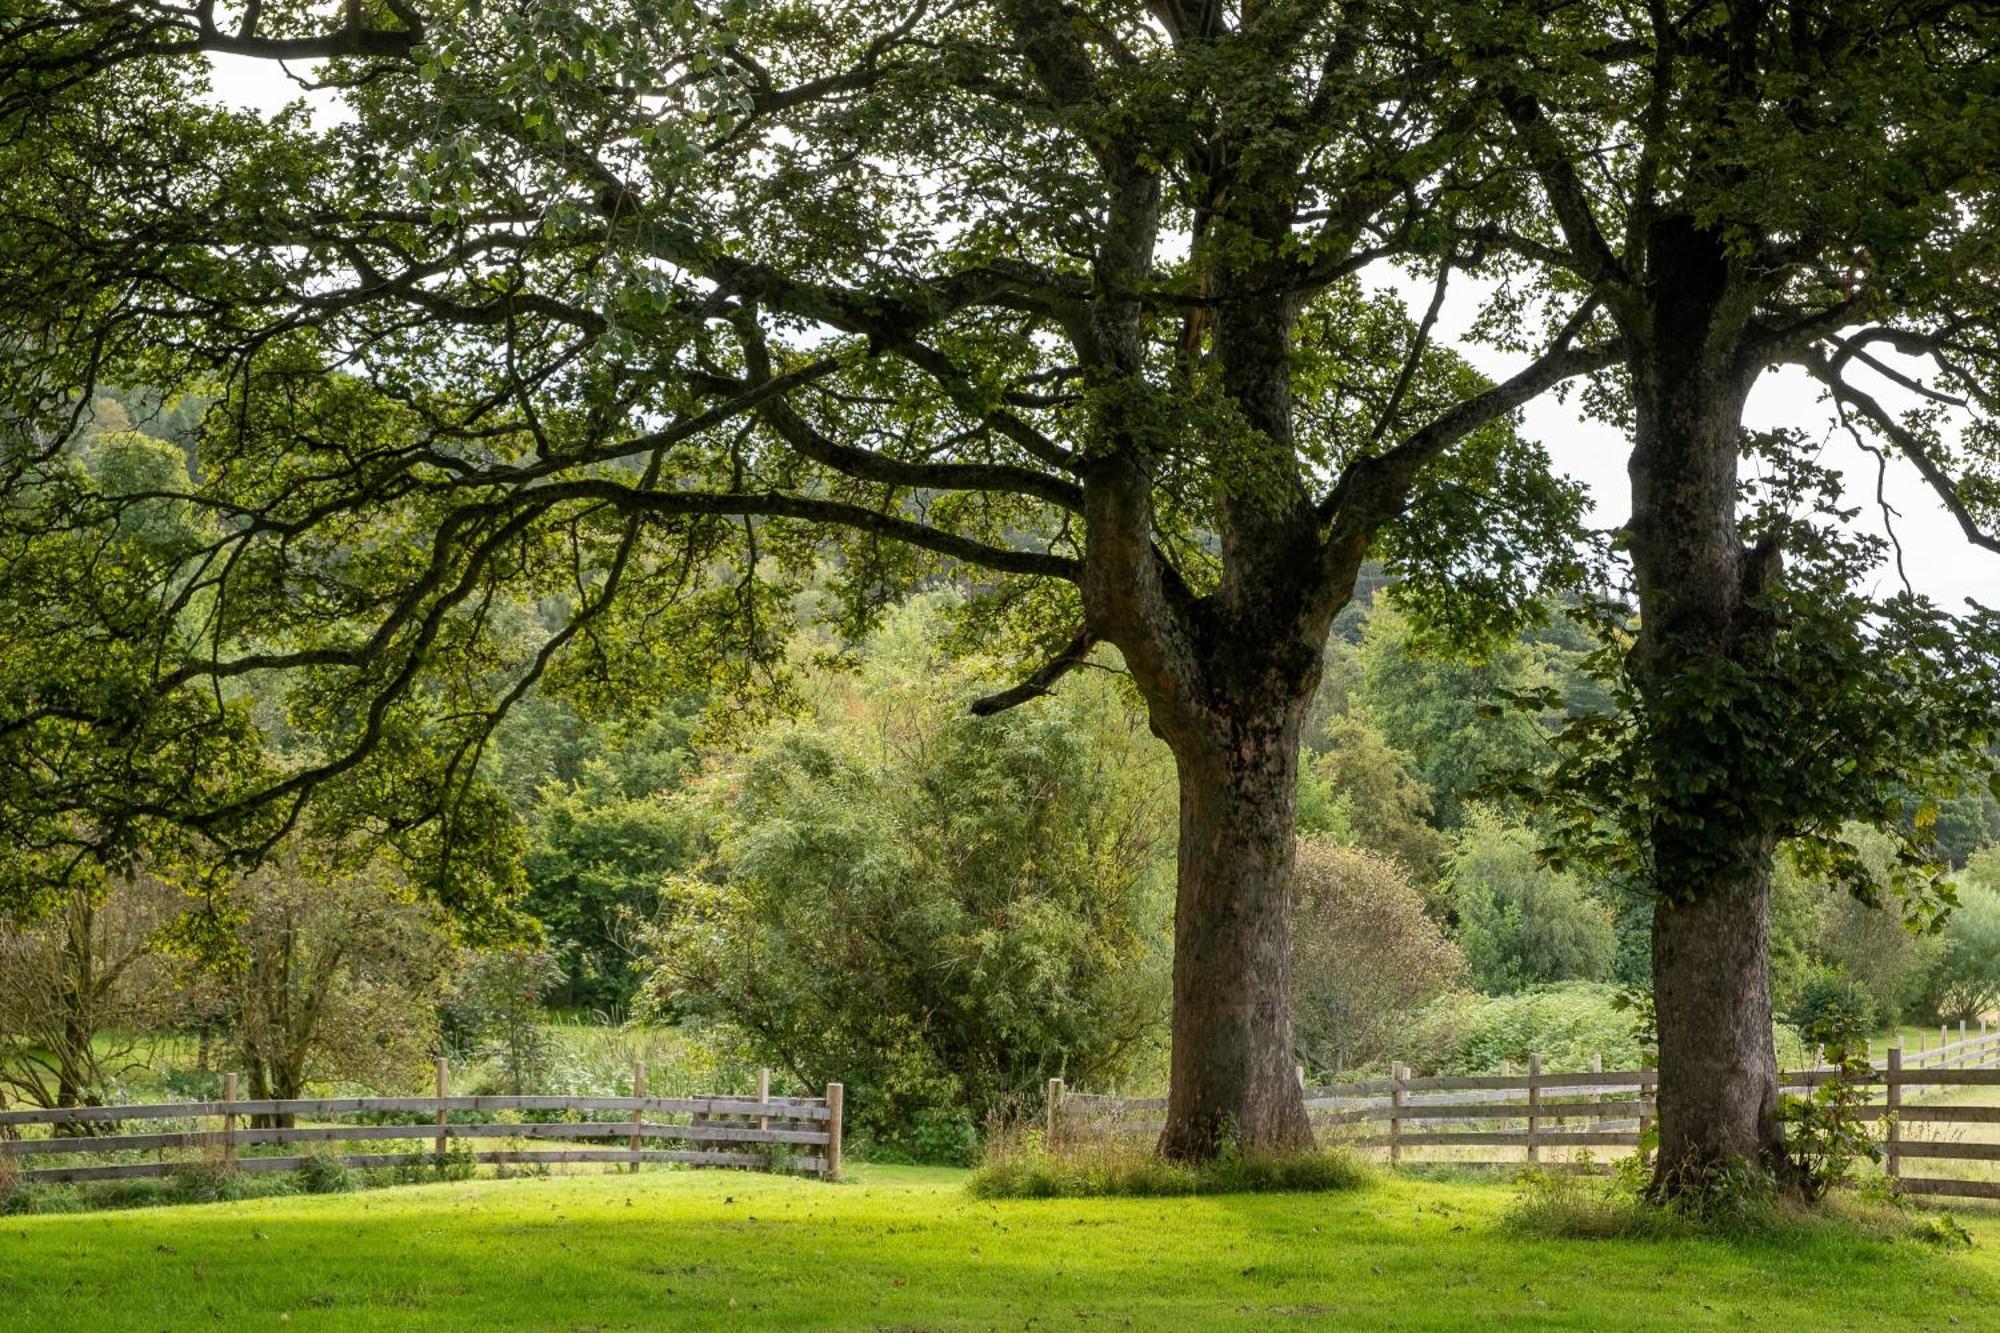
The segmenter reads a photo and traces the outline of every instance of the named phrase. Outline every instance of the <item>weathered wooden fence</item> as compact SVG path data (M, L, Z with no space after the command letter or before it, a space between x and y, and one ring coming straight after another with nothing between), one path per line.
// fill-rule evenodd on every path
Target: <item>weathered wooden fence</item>
M361 1168L418 1165L442 1160L456 1141L504 1141L507 1146L471 1150L472 1162L533 1167L563 1163L621 1164L636 1172L644 1163L789 1170L837 1179L842 1165L843 1085L830 1083L823 1098L771 1097L765 1070L758 1096L646 1097L644 1067L635 1067L634 1096L601 1097L545 1095L451 1096L446 1062L439 1061L435 1096L248 1100L236 1097L236 1076L226 1076L223 1098L216 1101L0 1111L0 1158L18 1159L29 1181L90 1181L164 1176L201 1160L248 1172L295 1171L307 1158L257 1151L272 1146L320 1143L430 1144L430 1151L342 1152L340 1161ZM329 1117L371 1117L376 1123L296 1123L283 1127L250 1126L252 1117L317 1121ZM621 1118L536 1121L494 1118L527 1113L564 1113L585 1117L622 1113ZM80 1165L30 1166L40 1159L86 1156L124 1159ZM128 1132L135 1121L174 1127Z
M1526 1073L1417 1077L1400 1065L1392 1078L1306 1089L1306 1108L1322 1141L1384 1153L1391 1164L1525 1165L1558 1170L1597 1169L1639 1146L1654 1113L1655 1070L1542 1072L1540 1057L1530 1056ZM1883 1143L1882 1169L1908 1193L2000 1199L2000 1095L1990 1104L1968 1104L1978 1088L2000 1088L2000 1031L1945 1041L1914 1058L1891 1046L1883 1067L1861 1080L1872 1092L1862 1115L1878 1124ZM1166 1100L1071 1093L1059 1078L1049 1082L1044 1136L1058 1147L1090 1140L1151 1137L1160 1133ZM1782 1090L1803 1093L1839 1075L1833 1069L1816 1068L1780 1073ZM1913 1161L1925 1172L1946 1169L1930 1163L1959 1162L1953 1175L1911 1174Z

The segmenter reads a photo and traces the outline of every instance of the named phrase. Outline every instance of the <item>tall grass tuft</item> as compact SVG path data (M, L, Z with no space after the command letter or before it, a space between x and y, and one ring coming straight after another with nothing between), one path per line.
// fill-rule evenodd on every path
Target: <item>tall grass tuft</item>
M1156 1156L1148 1139L1110 1132L1076 1136L1054 1146L1046 1143L1041 1128L1018 1121L990 1123L983 1155L967 1183L970 1194L981 1199L1017 1198L1150 1197L1262 1192L1316 1192L1360 1188L1373 1178L1365 1166L1345 1151L1309 1151L1287 1154L1259 1154L1228 1150L1213 1161L1197 1164L1171 1162Z

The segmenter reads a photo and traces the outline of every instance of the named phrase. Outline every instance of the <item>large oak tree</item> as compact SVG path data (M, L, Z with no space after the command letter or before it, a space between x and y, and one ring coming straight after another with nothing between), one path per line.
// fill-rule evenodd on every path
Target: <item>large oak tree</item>
M837 612L858 627L894 588L940 564L977 574L968 630L1035 649L1018 688L973 705L985 712L1032 700L1099 647L1115 647L1177 763L1181 795L1171 1100L1162 1150L1180 1156L1309 1142L1290 1041L1285 914L1300 736L1329 628L1372 549L1403 576L1405 602L1467 633L1502 625L1567 546L1577 499L1507 424L1533 394L1613 359L1579 337L1603 295L1583 292L1497 385L1428 346L1448 279L1482 255L1454 239L1489 185L1476 139L1487 49L1506 44L1489 5L905 0L844 4L281 2L30 6L0 59L0 186L11 554L61 593L50 551L143 497L65 486L59 463L98 381L213 394L187 492L214 520L213 538L114 598L120 653L100 669L77 619L54 626L62 652L10 664L4 715L6 831L51 858L119 849L156 824L255 845L313 801L372 819L461 897L479 891L465 851L493 821L475 778L494 717L535 686L598 693L685 687L720 664L747 678L780 654L791 591L831 559ZM227 114L201 99L208 55L312 61L322 117ZM275 773L205 765L200 737L249 716L253 702L304 739ZM1400 256L1434 275L1437 296L1420 320L1360 295L1357 274ZM524 597L562 614L522 668L498 648L494 622Z

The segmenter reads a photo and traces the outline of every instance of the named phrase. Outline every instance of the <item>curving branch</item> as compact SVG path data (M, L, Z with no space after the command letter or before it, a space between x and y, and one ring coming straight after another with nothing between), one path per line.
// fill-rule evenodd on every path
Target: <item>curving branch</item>
M1055 684L1064 676L1084 665L1097 640L1089 630L1079 630L1066 647L1020 683L1006 690L977 699L970 704L969 711L976 716L990 716L1052 693Z
M1842 404L1855 410L1912 462L1917 471L1957 523L1969 543L2000 554L2000 536L1985 530L1959 493L1958 484L1922 440L1887 411L1873 396L1847 382L1823 353L1813 348L1796 354L1791 360L1803 367Z

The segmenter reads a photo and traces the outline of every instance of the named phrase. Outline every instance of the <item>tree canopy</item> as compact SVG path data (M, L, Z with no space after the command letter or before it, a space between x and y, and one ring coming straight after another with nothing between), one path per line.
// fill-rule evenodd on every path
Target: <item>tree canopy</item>
M850 5L275 0L236 7L142 0L102 8L40 4L0 54L1 366L0 819L12 902L91 863L193 853L255 859L302 821L380 838L462 917L503 921L521 889L518 830L488 762L500 720L529 696L563 696L584 714L631 697L783 697L789 629L803 611L856 642L910 585L955 582L959 640L1009 652L1016 682L967 701L982 715L1028 702L1112 648L1174 756L1182 793L1168 1153L1306 1142L1287 1015L1287 904L1301 743L1334 621L1378 557L1412 617L1461 642L1511 628L1578 569L1581 496L1513 426L1516 409L1566 381L1633 436L1634 514L1617 536L1636 607L1605 608L1603 672L1621 716L1572 731L1578 841L1618 849L1655 890L1666 1156L1769 1155L1777 1121L1738 1072L1771 1068L1764 922L1775 842L1804 837L1838 857L1840 824L1895 802L1923 829L1931 795L1989 760L1988 623L1856 589L1883 551L1837 538L1845 497L1797 432L1745 436L1743 402L1767 366L1791 362L1820 378L1857 439L1910 461L1977 542L2000 508L1990 423L1995 16L1945 0L1557 4L874 0ZM100 384L200 418L176 469L93 428ZM218 105L207 56L313 63L312 98L271 116ZM1469 275L1491 295L1475 331L1512 357L1503 379L1482 378L1434 337L1449 291ZM1368 287L1388 263L1431 285L1422 310ZM1705 1065L1686 1036L1716 1029L1741 1039ZM1921 397L1898 416L1862 371ZM1744 449L1773 465L1745 504Z

